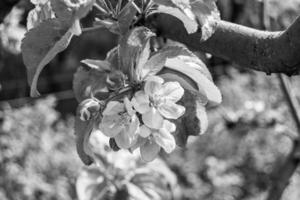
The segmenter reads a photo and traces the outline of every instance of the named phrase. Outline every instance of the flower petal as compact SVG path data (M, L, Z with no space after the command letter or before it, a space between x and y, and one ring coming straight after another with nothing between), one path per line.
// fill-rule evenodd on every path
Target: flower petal
M153 107L151 107L150 111L149 111L146 113L142 115L142 119L145 125L146 125L150 128L154 129L158 129L162 127L163 123L163 118L159 112Z
M137 137L134 143L130 148L130 152L132 152L136 150L138 148L142 146L146 143L148 139L138 136Z
M128 98L129 97L125 97L124 99L124 103L127 113L131 116L133 116L135 113L133 109L133 106Z
M167 120L164 120L163 125L163 127L162 128L170 132L170 133L175 132L176 128L176 125L173 123Z
M100 131L104 133L103 134L109 137L114 137L120 133L123 129L123 128L120 123L119 123L121 119L119 115L104 115L102 120L99 126Z
M163 115L165 118L170 119L177 119L182 116L185 112L185 107L174 103L175 102L168 101L164 103L160 105L159 104L158 110L162 116Z
M152 140L147 140L147 141L144 145L140 147L140 152L142 160L146 162L149 162L154 160L158 154L160 150L161 149L159 145L157 144Z
M137 132L139 128L140 124L140 122L137 116L135 115L134 114L131 118L131 121L129 125L126 129L126 133L127 131L129 135L132 136L136 135Z
M170 153L176 148L176 144L174 136L167 130L163 128L158 131L160 132L157 132L153 133L154 139L156 143L160 146L168 153Z
M184 90L178 82L168 82L164 84L163 84L162 88L160 92L163 97L168 100L176 103L176 102L180 100L184 94Z
M142 114L146 113L150 109L150 105L149 96L143 91L138 91L138 93L137 91L131 101L132 104L136 111Z
M105 110L103 111L103 115L115 115L119 113L124 111L125 110L124 106L125 105L117 101L110 101L106 106Z
M123 131L122 131L117 135L114 138L119 148L126 149L130 148L135 142L135 138L134 137L129 135L124 129Z
M152 133L151 129L150 129L146 126L144 125L140 127L139 131L139 135L144 138L146 138L151 135L151 131Z
M144 90L147 95L152 96L152 95L157 93L161 88L164 81L161 77L155 76L151 76L147 78L146 81L144 88Z

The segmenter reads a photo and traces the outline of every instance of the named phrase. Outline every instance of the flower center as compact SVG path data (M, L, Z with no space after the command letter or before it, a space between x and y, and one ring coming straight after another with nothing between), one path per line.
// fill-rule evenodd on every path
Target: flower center
M131 121L131 116L126 112L120 112L119 114L120 118L119 123L120 125L124 126L128 125Z
M149 97L150 102L150 106L153 107L158 108L159 106L160 105L165 102L165 99L160 95L154 95Z

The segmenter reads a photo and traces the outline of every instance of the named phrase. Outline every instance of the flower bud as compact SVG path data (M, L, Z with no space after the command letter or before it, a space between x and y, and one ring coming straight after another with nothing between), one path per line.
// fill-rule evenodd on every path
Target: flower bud
M123 87L124 85L125 76L124 75L121 71L115 71L108 74L108 75L106 79L107 86L110 90L114 91Z
M101 106L100 102L94 99L86 99L79 104L78 109L78 114L81 120L83 121L87 121L91 119L97 115L99 113Z

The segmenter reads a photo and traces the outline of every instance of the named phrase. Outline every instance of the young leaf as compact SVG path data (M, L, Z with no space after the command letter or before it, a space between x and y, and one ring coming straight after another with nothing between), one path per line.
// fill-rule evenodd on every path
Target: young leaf
M168 68L178 71L186 75L196 82L198 84L198 88L203 88L205 92L210 103L214 104L218 104L222 102L222 98L221 94L219 90L212 81L207 78L202 72L201 70L201 66L197 66L197 64L192 62L190 64L179 57L176 58L168 59L166 62L165 66Z
M148 29L144 27L138 27L134 29L133 29L124 36L121 39L119 48L119 52L120 68L124 73L128 75L130 80L135 79L136 79L135 70L136 65L138 60L139 60L141 54L150 38L154 36L154 33L152 32Z
M26 35L22 42L22 50L23 60L27 68L28 81L31 86L31 96L38 96L37 85L38 78L42 70L57 54L66 49L73 35L73 27L70 28L67 24L63 23L57 19L50 19L43 22L37 27L30 30Z
M51 4L51 6L55 14L58 19L66 21L70 21L73 16L73 12L74 8L72 7L75 7L71 4L72 3L67 1L69 0L50 0Z
M118 21L120 32L120 33L124 35L127 31L128 33L129 28L133 21L134 17L135 17L137 12L136 7L132 4L134 3L133 1L129 1L126 6L122 9L118 16Z
M80 158L85 165L89 165L93 163L92 153L89 146L89 138L92 131L93 130L94 122L93 120L89 121L81 121L78 115L77 114L75 121L75 127L76 143L77 151Z
M102 19L96 19L95 23L94 21L94 26L97 27L101 28L105 28L109 30L111 32L118 35L119 33L120 35L120 31L118 23L116 21L109 19L100 20Z

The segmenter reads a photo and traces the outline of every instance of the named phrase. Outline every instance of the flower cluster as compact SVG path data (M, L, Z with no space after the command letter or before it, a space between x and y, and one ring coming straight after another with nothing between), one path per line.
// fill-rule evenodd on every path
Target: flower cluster
M122 102L116 101L111 101L107 103L106 107L102 113L103 117L99 125L99 129L107 136L114 139L119 148L133 150L140 148L141 158L145 161L151 161L156 157L162 147L168 154L176 148L175 138L172 134L176 129L176 125L169 120L175 120L182 116L185 112L185 107L176 104L182 97L184 93L184 90L178 82L165 82L160 76L150 76L146 78L143 89L138 91L131 97L126 96Z

